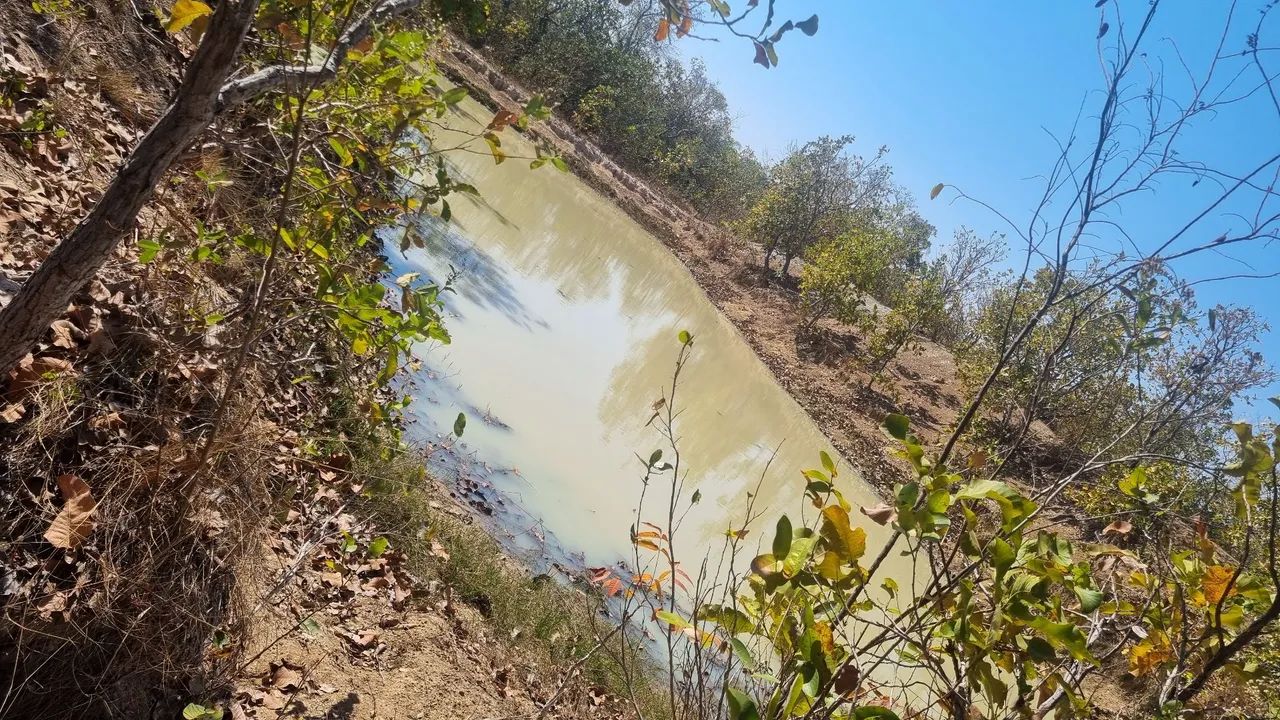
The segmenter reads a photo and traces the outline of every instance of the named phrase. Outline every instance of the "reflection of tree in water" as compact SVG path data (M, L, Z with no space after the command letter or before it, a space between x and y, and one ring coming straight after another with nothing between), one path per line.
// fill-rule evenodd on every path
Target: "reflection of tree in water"
M509 275L510 270L482 251L453 227L431 215L423 214L406 230L421 239L426 262L414 263L432 281L442 283L455 273L454 290L462 297L478 306L494 309L522 327L545 326L545 322L532 316L518 295ZM465 319L460 309L451 303L450 310L459 317ZM417 259L411 250L409 261Z
M701 337L696 326L684 325L695 334L695 349L681 379L678 393L676 426L684 465L689 471L686 494L700 488L704 499L691 520L709 540L731 520L737 522L746 506L746 493L754 489L776 447L779 451L761 488L756 508L766 505L780 509L792 507L800 494L799 471L816 464L818 451L829 447L827 442L753 361L730 344L738 340L725 328L716 326L710 308L698 318L705 331ZM646 442L635 451L645 455L663 444L656 429L642 427L652 414L652 404L668 390L679 347L676 335L682 324L674 322L657 330L635 348L626 361L615 368L599 410L600 422L612 433Z
M602 199L571 177L548 167L533 172L526 163L514 159L495 166L490 156L461 151L448 154L451 171L467 178L479 191L481 196L459 195L450 197L454 219L463 218L465 233L471 238L495 245L519 271L552 281L567 298L575 302L593 302L608 296L611 275L618 269L611 246L621 242L650 241L629 218L607 206Z

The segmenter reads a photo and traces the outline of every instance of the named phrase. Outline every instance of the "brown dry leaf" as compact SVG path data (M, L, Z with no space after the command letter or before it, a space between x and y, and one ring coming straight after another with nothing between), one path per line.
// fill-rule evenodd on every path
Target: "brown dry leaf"
M73 549L81 544L94 529L93 513L96 507L96 503L87 484L77 476L69 474L58 476L58 484L64 499L63 507L43 535L53 546L65 549Z
M450 559L450 555L445 547L437 540L433 539L430 544L430 554L447 563Z
M5 399L10 402L16 402L25 398L30 390L44 380L48 376L56 376L75 373L71 363L63 359L50 357L42 357L34 358L29 354L19 362L16 368L9 372L10 380L9 387L5 394Z
M43 619L48 620L52 619L53 614L65 611L68 605L68 593L59 591L50 596L43 602L38 605L38 609Z
M860 507L861 512L879 525L884 525L891 521L895 517L896 513L894 508L884 503L881 503L871 507Z
M74 333L76 330L70 320L60 319L51 324L50 329L52 333L52 344L57 347L68 349L75 349L77 346Z
M970 455L968 459L967 464L970 469L979 469L986 465L989 459L989 453L984 450L977 450Z
M300 671L302 669L287 662L283 662L273 670L270 683L272 687L284 690L296 690L301 687L303 677Z
M663 17L659 22L654 35L654 40L660 42L666 40L669 34L670 24L669 20Z
M1121 519L1109 524L1103 531L1103 535L1111 534L1115 534L1123 536L1127 536L1132 531L1133 527L1129 521Z
M0 423L15 423L24 416L26 409L22 403L10 403L0 408Z
M126 424L119 412L112 412L101 415L95 416L88 421L88 425L91 429L98 430L115 430L123 428Z
M493 118L487 127L492 130L496 131L500 131L506 127L515 124L519 119L516 114L508 110L500 109L495 114Z
M339 631L336 633L343 637L353 646L358 649L365 650L375 646L380 637L380 633L374 630L366 630L358 633L347 631Z
M107 287L99 280L95 279L90 282L88 289L89 296L96 302L105 302L110 298L111 294Z

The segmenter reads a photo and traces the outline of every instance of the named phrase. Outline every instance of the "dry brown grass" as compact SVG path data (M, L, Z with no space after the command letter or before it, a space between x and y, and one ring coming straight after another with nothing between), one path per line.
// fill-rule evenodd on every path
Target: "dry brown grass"
M0 699L0 717L150 717L157 707L170 707L225 675L225 667L205 654L216 629L235 631L245 616L235 606L236 565L255 545L268 503L266 461L274 451L274 438L253 421L257 410L247 402L232 408L230 427L245 428L231 436L211 472L192 471L199 418L207 413L208 399L176 373L170 357L155 351L156 343L125 338L110 361L88 367L82 375L53 378L36 388L28 400L34 414L11 435L0 468L8 486L21 488L0 503L0 515L10 528L3 548L6 559L23 558L38 565L21 579L22 591L7 608L2 662L8 686ZM97 503L96 528L83 545L70 553L53 547L41 538L57 513L60 499L53 477L70 472L87 482Z

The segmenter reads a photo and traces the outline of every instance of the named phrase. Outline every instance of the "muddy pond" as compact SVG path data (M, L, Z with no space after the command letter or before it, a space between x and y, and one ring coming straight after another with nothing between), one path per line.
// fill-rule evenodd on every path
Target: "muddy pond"
M767 544L778 512L803 515L801 469L819 467L819 451L835 452L803 410L780 386L733 326L719 313L679 260L657 239L575 176L549 167L529 170L533 146L509 131L502 138L508 161L496 166L482 141L447 156L453 173L480 189L481 196L451 195L452 223L422 218L414 228L426 246L406 253L388 249L397 273L418 272L439 282L456 272L445 316L453 343L423 345L418 353L424 364L413 380L413 440L443 448L432 454L432 469L496 523L508 543L534 564L609 565L630 555L628 530L640 495L643 461L664 442L649 421L654 403L669 388L680 347L678 333L685 329L696 338L679 386L677 426L688 495L698 490L702 499L690 510L677 540L687 565L706 550L718 549L728 526L740 527L750 493L760 485L755 507L767 510L751 529L748 560L757 541ZM468 99L436 142L449 148L483 126L493 114ZM840 487L854 505L879 503L878 495L842 461ZM464 436L455 443L448 436L459 411L468 415ZM667 490L658 486L645 502L655 520ZM888 530L864 521L873 553ZM891 565L885 569L907 586L909 571Z

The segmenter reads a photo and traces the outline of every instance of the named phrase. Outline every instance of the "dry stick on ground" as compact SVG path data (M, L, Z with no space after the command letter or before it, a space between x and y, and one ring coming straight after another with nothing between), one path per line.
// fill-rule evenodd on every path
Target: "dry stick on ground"
M217 5L203 39L193 57L175 98L165 113L137 145L93 209L55 249L0 312L0 371L14 367L46 333L50 324L62 314L76 293L93 278L135 223L139 213L176 159L209 127L219 114L268 92L333 78L350 48L369 35L375 25L418 7L425 0L390 0L376 3L340 37L326 61L316 65L282 65L269 67L238 80L228 82L246 34L255 17L259 0L221 0Z

